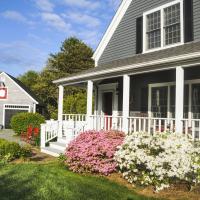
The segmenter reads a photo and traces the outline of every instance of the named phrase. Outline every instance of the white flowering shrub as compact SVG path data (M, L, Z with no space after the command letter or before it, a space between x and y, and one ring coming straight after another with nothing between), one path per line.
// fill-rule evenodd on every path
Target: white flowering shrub
M155 186L155 190L158 191L168 187L175 181L186 181L192 184L197 184L200 180L200 148L195 145L195 143L185 136L180 134L170 133L161 133L153 135L153 136L146 133L133 133L132 135L126 136L125 140L123 144L115 154L115 158L118 164L118 166L123 175L123 177L133 184L137 184L146 186L151 185Z

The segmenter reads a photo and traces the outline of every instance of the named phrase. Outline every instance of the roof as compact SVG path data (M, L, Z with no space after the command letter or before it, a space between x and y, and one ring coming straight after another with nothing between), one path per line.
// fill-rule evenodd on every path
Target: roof
M0 72L0 74L3 73L4 73L10 78L21 88L26 92L24 93L26 93L39 104L42 104L38 97L32 92L34 91L32 91L19 80L16 78L7 73L3 72Z
M114 33L121 21L126 12L130 5L132 1L133 0L122 0L118 9L111 22L106 31L97 48L94 53L93 58L95 61L95 65L99 64L98 63L98 61L105 49L108 44Z
M80 72L82 73L73 74L64 78L59 79L52 82L59 84L71 85L75 83L79 83L84 82L87 80L102 79L106 77L113 76L113 77L122 76L123 73L127 73L131 74L144 72L146 70L152 70L156 68L174 68L177 66L181 66L187 64L185 63L191 64L191 58L193 62L198 59L200 64L200 41L196 42L192 42L182 45L174 47L161 50L143 54L139 54L123 59L118 60L103 64L94 68L87 70Z

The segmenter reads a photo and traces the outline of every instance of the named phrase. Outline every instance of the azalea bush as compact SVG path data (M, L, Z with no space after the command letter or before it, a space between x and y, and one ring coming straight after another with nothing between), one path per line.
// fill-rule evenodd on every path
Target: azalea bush
M70 169L76 172L82 173L85 172L97 173L107 175L115 171L117 164L114 159L114 155L116 151L118 146L121 145L124 139L124 135L122 132L112 131L89 131L80 134L75 140L70 143L66 151L66 156L67 158L66 162Z
M123 144L115 154L115 158L118 164L118 166L125 179L129 182L133 184L137 184L145 186L151 185L155 186L155 190L158 191L168 187L175 181L185 181L191 184L195 184L199 183L200 179L200 148L191 140L185 136L181 134L170 133L162 133L153 135L153 136L146 133L134 133L134 134L127 136Z

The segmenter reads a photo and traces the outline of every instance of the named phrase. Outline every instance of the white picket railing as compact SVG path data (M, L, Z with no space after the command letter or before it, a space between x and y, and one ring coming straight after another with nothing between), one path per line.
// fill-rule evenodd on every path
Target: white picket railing
M63 114L63 121L86 121L86 114Z
M138 132L146 132L150 133L163 132L169 131L170 132L174 132L175 130L175 119L171 118L157 118L139 117L130 117L128 118L129 128L129 133Z
M190 119L192 120L187 119L183 119L183 132L185 135L189 135L195 140L200 140L200 119Z
M68 114L63 115L64 121L60 124L62 124L62 137L65 137L68 142L72 140L77 137L80 133L90 129L91 130L98 130L96 131L103 130L114 130L123 131L123 117L121 116L94 115L90 116L89 121L90 124L86 124L88 123L86 115L78 115ZM146 132L152 134L158 132L175 132L175 118L160 118L138 117L128 117L128 133L141 132ZM41 124L41 147L45 147L46 143L58 137L59 131L61 126L58 121L51 120L46 122L46 124ZM200 119L183 119L183 134L187 135L191 135L194 140L200 140Z
M44 147L47 145L45 144L52 140L56 138L57 137L58 137L59 126L59 122L58 121L50 120L51 121L47 121L46 124L42 124L41 127L41 146Z
M120 116L116 116L100 115L94 115L90 116L90 124L91 122L90 127L90 129L99 131L100 130L107 130L105 131L111 130L115 130L122 131L123 125L123 118Z

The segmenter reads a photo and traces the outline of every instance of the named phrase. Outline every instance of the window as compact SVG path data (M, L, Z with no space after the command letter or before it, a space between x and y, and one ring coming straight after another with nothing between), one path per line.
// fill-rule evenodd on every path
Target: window
M152 51L159 48L165 48L181 44L183 43L183 26L182 22L183 16L183 1L181 0L177 0L170 3L155 9L147 12L143 14L144 23L143 24L143 28L144 32L143 35L144 43L143 50L144 52L148 51Z
M160 11L156 11L158 12L155 12L151 14L147 15L147 27L148 43L148 48L150 49L158 47L160 47L161 43L161 32L160 15Z

